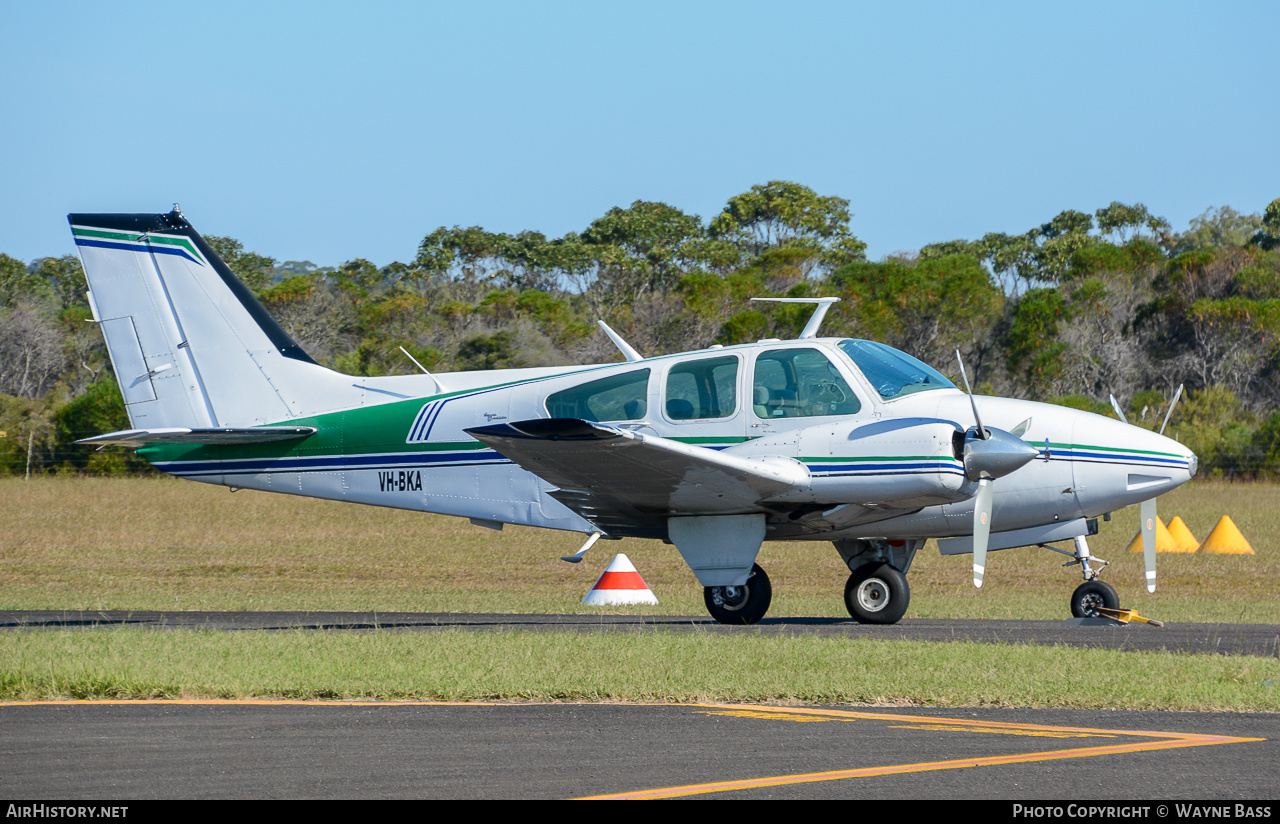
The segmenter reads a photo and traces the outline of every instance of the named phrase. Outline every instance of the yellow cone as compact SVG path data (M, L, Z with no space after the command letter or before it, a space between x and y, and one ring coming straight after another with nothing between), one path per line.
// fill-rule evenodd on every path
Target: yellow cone
M1179 546L1161 519L1157 517L1156 522L1156 552L1174 553L1185 552ZM1128 552L1143 552L1142 534L1140 529L1128 547Z
M1175 516L1168 525L1168 532L1180 548L1181 552L1194 553L1200 548L1200 544L1179 516Z
M1255 554L1249 543L1228 516L1224 515L1200 547L1203 552L1218 554Z

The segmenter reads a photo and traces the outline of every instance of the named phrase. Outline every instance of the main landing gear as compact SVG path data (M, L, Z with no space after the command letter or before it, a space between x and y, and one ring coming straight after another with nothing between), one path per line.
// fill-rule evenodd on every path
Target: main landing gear
M844 600L849 614L860 623L885 625L897 623L905 614L910 602L910 589L906 576L915 554L925 543L921 539L902 540L868 539L835 541L834 545L851 572L845 587Z
M704 601L710 615L719 623L744 625L756 623L766 614L771 603L772 593L769 578L759 564L754 564L744 585L732 586L704 587Z
M893 624L900 620L905 613L910 601L910 589L905 576L890 564L873 562L864 565L853 571L846 584L844 598L848 611L859 623L874 624Z

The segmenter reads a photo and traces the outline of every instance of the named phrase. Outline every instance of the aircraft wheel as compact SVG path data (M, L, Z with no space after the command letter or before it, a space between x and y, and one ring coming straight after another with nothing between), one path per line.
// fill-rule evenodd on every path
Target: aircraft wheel
M1107 583L1094 579L1081 584L1073 593L1071 600L1071 610L1073 617L1079 618L1090 617L1100 617L1097 608L1102 607L1113 609L1119 609L1119 597L1115 589Z
M910 601L910 587L904 575L888 563L871 563L858 568L850 575L845 588L845 603L850 615L860 623L875 624L892 624L898 622L905 613Z
M745 584L737 587L704 587L704 600L709 613L718 623L744 625L756 623L766 614L771 603L772 594L770 581L763 569L758 565L754 565Z

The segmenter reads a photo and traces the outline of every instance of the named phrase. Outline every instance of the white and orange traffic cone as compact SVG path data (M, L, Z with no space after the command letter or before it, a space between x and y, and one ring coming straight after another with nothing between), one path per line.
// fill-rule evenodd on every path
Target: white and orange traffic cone
M587 605L601 605L658 604L658 600L625 554L620 553L615 556L594 586L581 603Z

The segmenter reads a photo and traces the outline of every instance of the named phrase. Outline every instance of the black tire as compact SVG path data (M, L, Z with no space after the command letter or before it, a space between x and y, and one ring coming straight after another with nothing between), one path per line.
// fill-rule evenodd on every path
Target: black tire
M850 615L860 623L873 624L894 624L902 618L908 607L910 599L910 587L904 575L888 563L871 563L858 568L850 575L845 588L845 603Z
M1071 610L1073 617L1079 618L1092 617L1101 617L1097 610L1099 606L1111 609L1119 609L1120 600L1116 590L1107 583L1097 580L1087 581L1076 588L1071 598Z
M754 565L745 584L739 587L704 587L704 599L708 612L718 623L727 624L745 625L757 623L768 612L772 596L771 584L767 575L759 565Z

